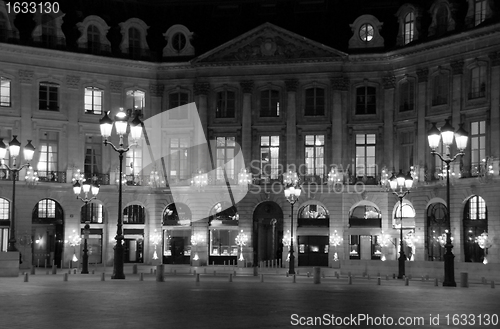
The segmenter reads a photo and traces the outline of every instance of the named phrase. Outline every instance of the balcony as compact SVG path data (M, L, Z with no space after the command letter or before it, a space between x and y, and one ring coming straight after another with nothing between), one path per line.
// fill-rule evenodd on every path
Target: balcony
M96 182L100 185L110 185L110 179L109 174L91 173L84 173L84 178L87 179L91 179L92 182Z
M66 177L66 172L64 171L50 171L46 172L42 171L38 171L37 173L38 179L39 177L39 182L46 182L61 183L65 183L67 182Z
M320 227L329 227L329 218L298 218L298 226L301 227L309 226Z
M381 218L363 218L351 217L349 220L349 226L351 227L372 228L380 228L381 226Z
M12 180L12 177L10 171L7 169L0 169L0 180ZM17 175L16 178L17 181L19 181L19 175Z

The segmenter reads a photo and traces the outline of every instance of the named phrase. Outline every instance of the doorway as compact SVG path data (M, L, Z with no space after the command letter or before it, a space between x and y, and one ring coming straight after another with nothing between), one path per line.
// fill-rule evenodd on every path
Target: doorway
M257 206L254 212L253 225L253 240L252 242L255 266L264 261L277 261L282 259L283 255L283 213L279 205L272 201L266 201Z

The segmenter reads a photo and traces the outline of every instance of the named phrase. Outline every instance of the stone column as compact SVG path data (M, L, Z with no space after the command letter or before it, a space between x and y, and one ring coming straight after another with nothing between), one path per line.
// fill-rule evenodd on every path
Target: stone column
M287 161L285 169L288 169L288 166L292 165L298 170L297 161L297 138L296 115L296 92L298 85L298 80L294 79L288 79L290 80L285 80L285 84L287 92L287 113L286 124L287 128L286 133L287 137L286 146L287 152L286 161Z
M145 120L154 116L162 112L162 98L164 89L164 85L162 84L150 84L149 87L150 100L149 104L146 104L146 110L145 114L147 114L141 120Z
M343 154L345 148L343 147L347 141L346 136L347 132L345 128L347 123L345 100L347 96L349 81L347 77L340 76L342 77L337 77L331 78L331 83L333 92L332 111L331 123L332 123L331 135L332 143L332 164L337 165L342 170L346 164L342 161L345 157Z
M490 134L491 138L489 139L490 145L490 155L497 159L500 157L500 145L498 142L500 139L500 52L494 52L489 54L491 62L491 85L490 89L491 93L490 122L491 132Z
M416 73L418 78L417 92L416 93L417 97L416 101L417 107L417 136L427 136L427 132L428 128L426 124L427 100L427 84L429 71L427 67L422 69L418 69ZM427 138L419 138L421 139L416 139L417 155L419 170L418 176L420 180L424 180L425 167L427 166L429 170L428 174L431 175L430 170L433 158L427 145Z
M201 125L203 127L203 131L195 131L194 141L198 146L199 144L197 158L193 163L196 163L196 168L191 168L191 172L201 170L205 172L209 172L212 168L210 159L208 152L208 147L211 147L208 143L208 95L210 88L209 83L205 82L198 82L194 84L194 92L196 104ZM206 144L206 147L203 145Z
M242 130L241 128L242 153L245 160L245 164L240 164L246 167L251 165L252 157L252 109L251 105L253 86L254 88L254 82L250 80L239 82L243 93L242 116L241 122Z
M394 167L396 172L402 169L405 174L411 168L401 168L400 163L399 154L396 156L398 150L394 151L394 141L397 137L397 131L394 126L394 110L395 104L394 100L395 88L395 83L396 79L395 76L387 76L383 78L384 94L384 104L383 113L384 129L383 134L384 142L380 143L383 147L382 152L384 159L377 160L377 165L386 166L390 170ZM382 171L380 166L379 168L379 173Z

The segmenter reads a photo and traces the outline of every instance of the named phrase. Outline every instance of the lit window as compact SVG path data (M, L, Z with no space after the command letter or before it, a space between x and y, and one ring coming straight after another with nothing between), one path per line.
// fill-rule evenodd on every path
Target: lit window
M479 121L475 122L471 122L470 131L471 149L471 172L472 176L476 176L479 174L481 165L486 156L486 125L485 121Z
M216 137L216 153L217 159L216 180L225 180L224 171L228 179L234 179L234 168L235 164L234 161L234 157L236 153L236 142L235 137Z
M484 97L486 92L486 66L478 66L471 69L470 74L470 86L469 99L472 99Z
M38 218L55 218L56 216L56 205L55 201L48 199L44 199L38 202Z
M104 213L104 208L102 204L90 202L85 205L81 207L81 223L85 223L87 221L91 223L101 224L103 223Z
M407 44L413 41L414 36L415 22L415 16L413 12L410 12L405 16L404 21L404 44Z
M184 179L188 178L189 167L188 162L189 146L189 142L188 138L171 138L170 141L169 170L170 178Z
M360 27L359 34L361 40L365 42L369 42L373 39L374 35L374 28L371 24L365 23Z
M324 174L324 135L305 135L305 160L307 175L316 175L320 176Z
M375 153L376 139L376 134L356 134L356 177L375 177L376 173Z
M261 178L269 177L271 179L278 179L279 171L279 136L261 136L260 148L261 162Z
M10 220L10 203L7 199L3 198L0 198L0 221L7 220L7 221Z
M0 106L3 107L10 107L11 105L11 80L3 77L0 77Z
M38 175L42 180L51 180L56 177L52 174L58 171L58 133L50 131L43 131L39 143L40 157L37 165Z
M144 224L145 222L145 209L143 206L137 205L130 205L123 210L123 223L126 224Z
M475 27L476 26L480 24L485 20L486 14L486 7L487 1L485 0L475 0L474 3Z
M103 92L101 89L94 87L86 87L85 90L84 104L85 108L85 113L98 114L102 114L102 108Z

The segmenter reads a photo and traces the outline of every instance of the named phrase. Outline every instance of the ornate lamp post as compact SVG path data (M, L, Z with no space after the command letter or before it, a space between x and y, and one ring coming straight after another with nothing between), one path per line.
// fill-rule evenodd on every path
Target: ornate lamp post
M398 259L398 279L404 278L405 274L405 266L406 256L404 252L403 235L403 200L405 196L409 193L412 187L413 183L413 179L409 173L406 177L403 173L401 169L397 177L393 174L390 180L390 186L393 191L391 192L398 197L400 204L400 255ZM405 190L402 189L405 188Z
M90 221L87 220L87 206L92 200L96 198L99 191L99 187L97 183L91 185L88 180L83 183L83 188L78 179L73 186L74 195L75 194L77 199L79 199L84 203L85 211L85 218L84 235L84 246L82 260L82 269L81 274L88 274L88 248L87 241L89 236L90 230ZM84 197L80 196L82 189ZM93 195L89 199L89 194Z
M450 163L457 159L458 156L463 156L468 140L468 133L463 128L461 124L459 129L455 133L453 127L450 125L449 120L446 120L445 125L439 130L434 122L428 133L428 140L432 155L438 156L442 161L446 163L447 197L447 219L451 226L450 215L450 184L449 179ZM446 243L445 247L446 251L444 257L444 270L445 274L444 279L443 286L449 286L456 287L456 283L454 277L454 256L452 252L453 247L451 237L451 233L449 230L446 234ZM452 157L450 149L454 138L455 138L458 153ZM446 150L444 156L436 151L440 143L441 138Z
M11 167L7 164L3 163L5 156L6 156L7 148L2 139L0 139L0 167L4 167L8 169L11 174L13 183L12 196L12 202L9 238L8 251L17 251L16 245L15 218L15 195L16 177L21 170L25 167L29 166L34 154L35 148L31 143L31 140L28 140L28 144L24 147L23 151L24 155L24 159L26 163L17 168L16 165L16 159L19 155L21 143L17 139L17 135L13 135L13 138L8 147L9 153L13 160L13 166Z
M484 261L483 259L483 264L488 264L487 256L488 252L488 249L492 247L493 244L490 238L489 237L487 232L483 232L481 235L475 238L475 242L478 243L479 247L485 250Z
M116 131L119 137L119 143L118 147L107 140L111 135L113 125L113 121L108 116L106 112L100 122L101 135L104 137L104 145L111 145L114 151L116 151L119 155L119 177L122 177L123 173L123 154L129 151L130 147L137 145L137 141L141 138L142 130L142 123L137 115L134 120L130 123L130 132L133 142L125 148L124 145L124 136L127 132L127 128L129 124L127 120L127 115L123 112L123 108L120 108L120 111L116 114L114 123ZM123 239L124 239L122 227L122 184L119 184L118 218L117 223L117 233L115 238L116 242L114 249L113 273L111 279L125 279L123 268L124 268L124 256Z
M285 176L284 182L286 187L284 193L287 200L291 206L291 226L290 255L289 270L289 274L295 274L294 266L295 264L294 259L295 259L294 255L293 238L293 205L297 202L299 197L300 197L301 191L300 187L298 185L299 181L297 173L289 171Z
M240 254L239 261L244 261L243 250L243 246L245 246L248 240L248 238L247 234L244 234L242 229L241 232L236 236L235 240L236 246L237 244L240 248Z

